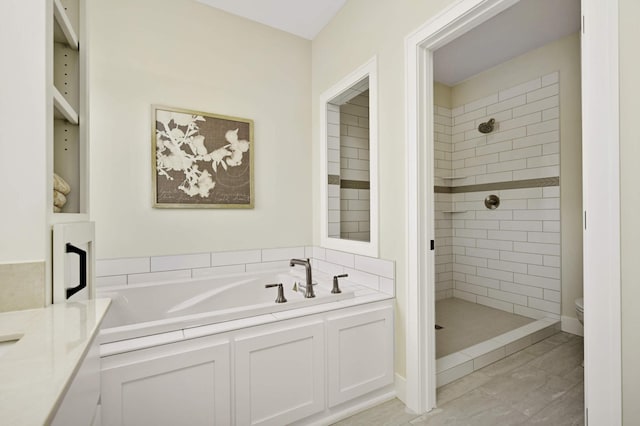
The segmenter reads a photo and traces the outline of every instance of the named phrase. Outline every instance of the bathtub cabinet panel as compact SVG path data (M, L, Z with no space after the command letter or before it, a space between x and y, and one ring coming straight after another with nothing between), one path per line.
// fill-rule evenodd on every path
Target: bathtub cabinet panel
M275 329L271 328L259 335L239 337L235 343L236 419L238 425L279 425L288 424L322 411L325 405L325 374L324 325L321 321L285 328Z
M104 426L121 425L227 425L231 424L230 375L230 354L228 342L207 343L203 345L193 341L174 344L142 351L130 357L125 354L103 365L102 388L102 402L103 422Z
M100 366L99 347L95 337L87 354L80 366L51 424L53 426L83 426L90 423L95 416L100 396Z
M340 316L330 317L327 322L328 354L328 390L329 408L393 383L393 350L394 346L393 335L393 307L388 306L381 308Z

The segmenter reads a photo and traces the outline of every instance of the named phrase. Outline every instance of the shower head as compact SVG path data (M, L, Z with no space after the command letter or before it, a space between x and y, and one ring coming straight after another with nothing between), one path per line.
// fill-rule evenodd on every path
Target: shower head
M495 119L491 118L489 121L482 123L478 126L478 131L482 133L489 133L493 131L494 129Z

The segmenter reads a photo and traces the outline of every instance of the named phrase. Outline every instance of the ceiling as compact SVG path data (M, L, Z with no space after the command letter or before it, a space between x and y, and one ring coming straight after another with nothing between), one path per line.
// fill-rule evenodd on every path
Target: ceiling
M481 72L545 44L580 30L580 0L521 0L515 5L437 50L434 54L434 76L436 81L451 86L455 85ZM311 40L316 36L344 5L347 0L196 0L202 3L225 11L296 35Z
M580 0L522 0L515 5L435 51L434 56L434 80L451 87L481 72L522 54L565 36L579 31L581 18Z
M229 13L243 17L293 34L306 39L312 40L343 6L347 0L196 0L202 3L223 10Z

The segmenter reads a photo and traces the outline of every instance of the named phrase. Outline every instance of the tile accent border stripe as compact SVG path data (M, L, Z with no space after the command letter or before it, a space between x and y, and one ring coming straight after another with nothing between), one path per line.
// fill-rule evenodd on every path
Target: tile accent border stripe
M482 184L469 185L449 187L445 186L434 186L434 193L462 193L483 191L517 189L556 186L560 185L559 177L549 177L547 178L542 178L512 181L498 182Z
M369 190L370 188L370 182L366 181L345 180L341 180L340 183L340 187L344 189L350 189Z
M366 181L346 180L341 180L339 175L328 175L328 185L340 185L340 188L347 189L355 189L366 190L370 189L370 182Z

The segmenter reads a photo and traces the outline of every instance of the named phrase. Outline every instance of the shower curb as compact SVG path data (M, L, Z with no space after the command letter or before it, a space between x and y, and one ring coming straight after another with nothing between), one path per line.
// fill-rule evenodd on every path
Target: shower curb
M538 342L560 331L560 321L552 318L543 318L483 342L442 357L436 360L436 383L438 387L448 384L477 370L506 357Z

